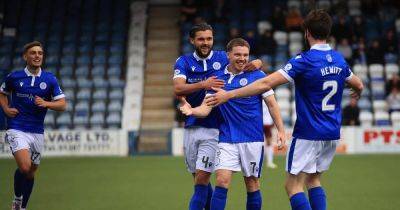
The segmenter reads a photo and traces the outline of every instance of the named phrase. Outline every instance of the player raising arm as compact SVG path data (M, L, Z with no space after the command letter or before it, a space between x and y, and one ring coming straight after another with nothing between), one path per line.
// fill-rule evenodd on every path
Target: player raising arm
M24 45L23 57L27 65L24 70L17 71L10 73L2 84L0 90L0 104L2 108L7 116L7 122L8 126L5 139L10 145L11 150L16 161L18 168L15 172L14 177L14 188L15 196L12 205L12 210L25 210L31 193L33 188L35 173L39 166L44 143L44 120L47 110L64 111L66 108L66 102L65 97L54 75L41 69L44 54L42 46L40 42L35 41ZM11 100L7 99L9 95Z
M186 97L187 101L193 106L200 105L205 95L205 91L215 87L219 88L224 86L224 81L216 78L216 74L223 71L223 67L227 65L228 59L225 51L216 51L212 50L213 44L213 30L211 26L205 23L201 23L192 27L189 34L189 40L196 50L193 53L180 56L176 61L174 68L174 75L173 82L175 95L181 97ZM207 118L201 119L190 116L186 119L184 134L184 153L186 165L189 172L193 174L194 180L194 191L189 206L189 210L196 210L209 209L210 201L213 190L209 180L214 167L215 152L217 148L218 136L218 130L215 124L215 118L216 112L213 111ZM253 70L261 67L262 63L260 60L255 60L247 64L248 70Z
M305 38L311 47L309 51L304 52L291 59L284 68L245 87L226 92L220 89L207 101L208 105L218 105L226 102L231 99L260 94L282 84L289 82L294 82L295 88L295 97L297 117L293 132L293 139L287 155L287 163L286 167L287 175L285 187L293 210L326 210L326 196L320 181L321 174L328 169L333 159L340 136L341 120L341 105L343 90L346 84L353 90L352 97L359 98L363 89L363 85L360 79L352 73L348 65L342 55L332 49L326 41L329 36L332 24L330 15L322 10L313 10L306 17L303 24ZM308 188L309 200L305 195L303 189L304 185Z

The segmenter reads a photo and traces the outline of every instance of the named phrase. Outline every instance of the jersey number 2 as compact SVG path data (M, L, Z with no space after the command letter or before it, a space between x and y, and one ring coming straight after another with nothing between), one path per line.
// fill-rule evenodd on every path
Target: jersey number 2
M328 104L328 102L331 98L331 97L335 95L337 91L337 81L331 80L333 81L325 81L323 84L323 90L327 90L326 89L331 87L332 88L330 92L323 98L322 103L322 111L331 111L335 110L335 105L333 104Z

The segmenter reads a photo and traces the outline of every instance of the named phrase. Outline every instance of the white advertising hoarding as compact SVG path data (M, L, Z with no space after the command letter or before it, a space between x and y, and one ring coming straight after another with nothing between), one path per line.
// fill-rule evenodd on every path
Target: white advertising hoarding
M63 130L61 131L50 131L45 133L45 140L43 156L126 156L128 152L127 132L123 130ZM8 143L5 142L5 132L0 132L0 157L11 157L11 152Z

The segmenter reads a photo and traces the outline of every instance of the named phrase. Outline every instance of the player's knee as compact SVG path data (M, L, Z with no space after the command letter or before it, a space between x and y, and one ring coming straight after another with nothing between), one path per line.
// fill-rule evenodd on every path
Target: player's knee
M228 188L228 187L230 183L230 178L223 176L217 176L216 180L217 186L224 187L224 188Z
M19 170L20 170L22 174L27 175L30 173L31 169L31 164L29 163L24 163L19 166Z
M247 177L249 178L245 178L245 182L246 186L248 192L253 192L259 190L260 186L259 185L259 179L254 177Z
M311 178L306 180L306 185L307 189L308 189L316 187L321 186L320 180L316 178Z
M198 184L204 185L208 185L208 184L210 181L210 177L211 173L205 172L198 172L197 174L196 172L195 179L195 183Z

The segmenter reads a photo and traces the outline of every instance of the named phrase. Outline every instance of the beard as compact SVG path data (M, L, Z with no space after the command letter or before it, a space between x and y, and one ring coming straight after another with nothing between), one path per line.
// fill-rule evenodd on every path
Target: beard
M211 46L207 46L209 48L207 53L205 55L202 51L201 48L206 46L204 46L205 45L198 47L197 46L195 50L197 55L202 58L204 58L208 57L211 52Z

